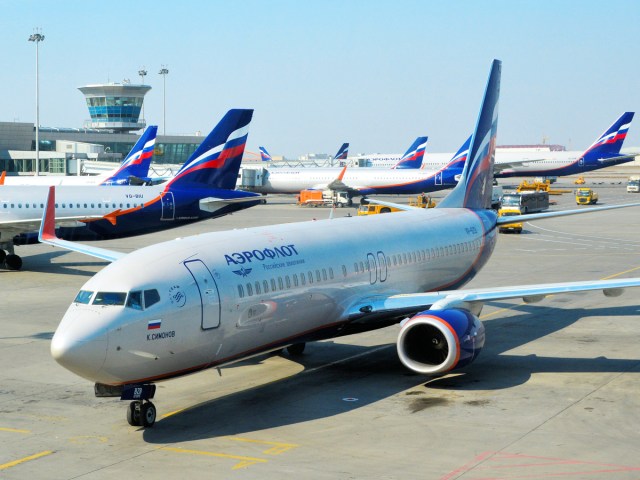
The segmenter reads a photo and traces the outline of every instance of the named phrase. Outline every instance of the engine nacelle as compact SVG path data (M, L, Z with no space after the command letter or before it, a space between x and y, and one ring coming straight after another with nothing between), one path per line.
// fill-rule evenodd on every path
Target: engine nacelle
M413 371L424 374L435 374L445 372L468 365L475 360L484 345L485 337L485 330L483 325L477 317L465 310L448 309L446 310L430 310L419 313L407 321L401 328L397 342L397 349L400 360L408 368Z

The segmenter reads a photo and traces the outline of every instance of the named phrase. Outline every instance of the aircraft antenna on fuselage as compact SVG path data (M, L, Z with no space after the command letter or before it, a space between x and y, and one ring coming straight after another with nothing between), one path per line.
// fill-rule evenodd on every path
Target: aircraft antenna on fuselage
M476 125L472 138L467 161L464 168L457 186L438 204L437 208L455 208L490 209L493 183L493 172L495 153L501 70L501 61L494 59Z

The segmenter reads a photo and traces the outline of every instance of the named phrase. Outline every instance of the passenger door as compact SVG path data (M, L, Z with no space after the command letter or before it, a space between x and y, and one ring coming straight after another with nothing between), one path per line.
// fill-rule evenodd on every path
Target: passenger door
M162 206L161 220L174 220L175 216L175 204L174 197L172 192L166 192L161 196Z
M215 281L209 270L201 260L190 260L183 263L187 269L188 269L195 281L199 293L201 305L201 328L204 330L216 328L220 325L221 309L219 292Z

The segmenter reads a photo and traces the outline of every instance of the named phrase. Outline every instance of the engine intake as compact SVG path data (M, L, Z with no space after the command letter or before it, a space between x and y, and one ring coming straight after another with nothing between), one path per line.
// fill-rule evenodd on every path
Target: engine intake
M437 374L466 366L473 362L480 352L484 344L485 338L485 330L483 325L477 317L465 310L447 309L449 310L430 310L419 313L406 322L401 328L397 342L397 349L400 360L409 369L416 372L426 374Z

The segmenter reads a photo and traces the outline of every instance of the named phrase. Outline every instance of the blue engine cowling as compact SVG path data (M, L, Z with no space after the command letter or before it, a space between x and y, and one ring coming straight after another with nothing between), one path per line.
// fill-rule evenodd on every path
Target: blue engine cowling
M454 309L446 310L429 310L419 313L404 323L400 331L397 342L397 349L399 357L403 364L412 371L424 374L437 374L466 366L475 360L484 345L485 337L485 328L478 318L466 310Z

